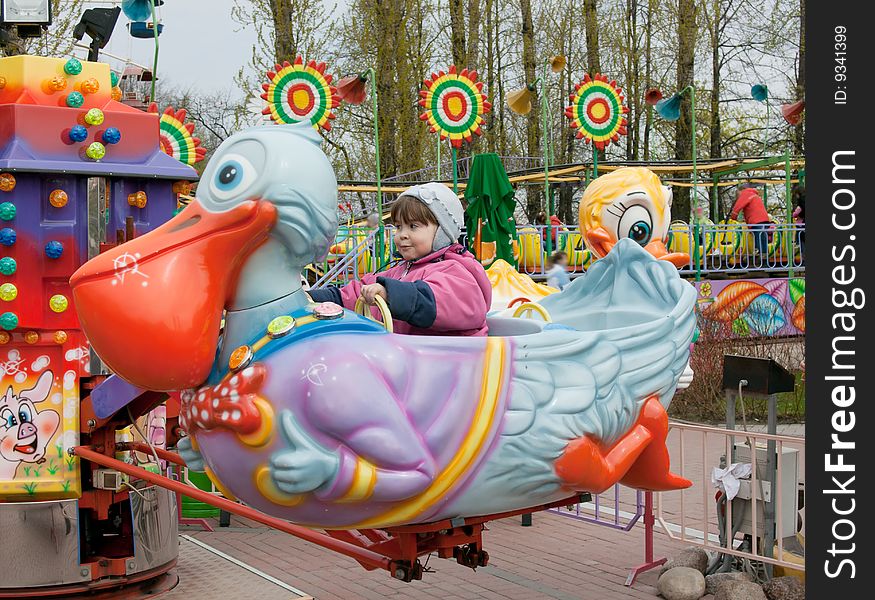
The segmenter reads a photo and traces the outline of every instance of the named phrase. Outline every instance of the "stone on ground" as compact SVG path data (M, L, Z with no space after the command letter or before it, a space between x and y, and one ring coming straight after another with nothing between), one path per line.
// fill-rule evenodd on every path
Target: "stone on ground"
M705 593L705 579L702 573L693 567L679 566L664 572L658 579L657 587L660 595L667 600L699 600Z

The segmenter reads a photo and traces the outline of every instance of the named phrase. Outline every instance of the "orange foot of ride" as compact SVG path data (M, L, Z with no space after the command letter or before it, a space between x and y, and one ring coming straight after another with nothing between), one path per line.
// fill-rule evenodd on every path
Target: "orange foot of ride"
M670 460L668 450L665 443L668 433L668 415L656 396L651 396L646 400L638 418L637 423L647 429L652 435L652 441L622 478L620 482L629 487L650 491L665 491L689 488L693 482L670 472Z
M687 488L692 485L690 481L669 472L669 457L665 442L668 431L668 416L655 395L646 400L636 423L624 436L611 447L607 448L584 436L569 443L563 454L556 462L556 472L567 486L576 490L601 493L619 481L627 486L643 490L662 491Z
M653 436L644 426L636 424L627 434L611 447L606 449L596 442L584 436L569 442L562 456L555 463L556 472L566 485L576 491L587 491L595 493L601 493L616 483L622 475L630 469L635 461L647 447Z

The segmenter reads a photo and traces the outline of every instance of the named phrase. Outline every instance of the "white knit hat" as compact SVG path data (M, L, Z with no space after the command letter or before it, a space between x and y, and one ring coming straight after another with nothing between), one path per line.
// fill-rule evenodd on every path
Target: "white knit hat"
M439 228L436 234L432 250L436 251L457 242L464 222L464 211L461 203L457 196L446 185L435 182L427 183L413 186L404 191L400 196L410 196L418 199L424 203L436 218Z

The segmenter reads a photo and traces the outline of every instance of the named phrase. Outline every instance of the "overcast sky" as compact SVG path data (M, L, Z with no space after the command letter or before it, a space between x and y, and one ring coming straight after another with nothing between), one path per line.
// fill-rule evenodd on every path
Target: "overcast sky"
M233 78L240 67L247 63L256 38L253 27L242 28L231 19L232 0L165 0L164 6L160 7L160 19L164 26L159 42L158 75L163 81L184 88L192 86L202 90L215 91L233 86ZM127 30L128 18L121 13L112 37L105 50L145 66L152 66L155 42L131 37ZM103 56L102 61L110 62L114 68L121 69L125 64ZM102 6L100 2L86 2L86 7Z

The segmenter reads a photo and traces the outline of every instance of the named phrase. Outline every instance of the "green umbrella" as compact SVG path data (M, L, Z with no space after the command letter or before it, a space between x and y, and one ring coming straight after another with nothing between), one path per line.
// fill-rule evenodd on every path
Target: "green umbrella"
M494 244L494 260L503 259L515 267L517 263L513 253L517 239L514 215L515 206L514 191L498 155L493 153L475 155L471 169L465 193L467 204L465 219L468 247L486 263L492 253L489 247ZM477 243L481 246L478 253Z

